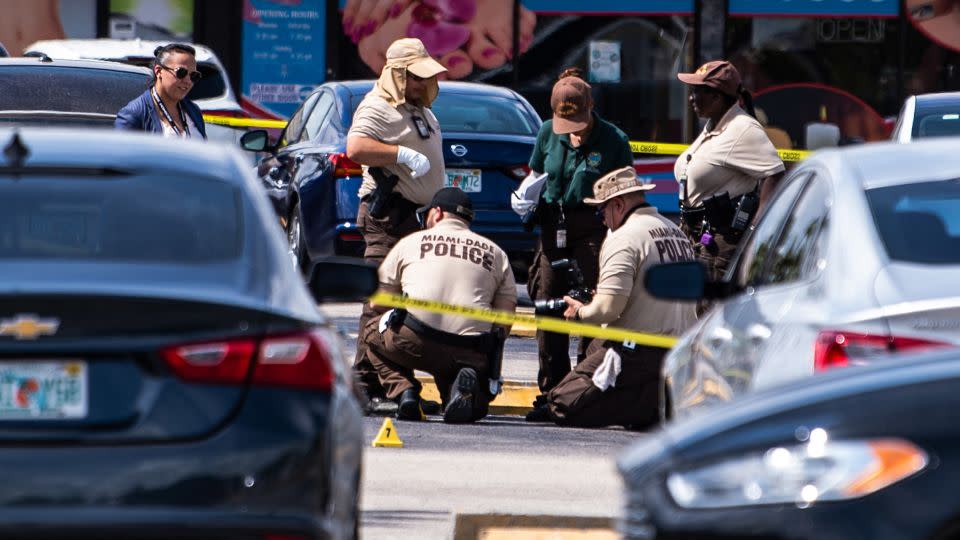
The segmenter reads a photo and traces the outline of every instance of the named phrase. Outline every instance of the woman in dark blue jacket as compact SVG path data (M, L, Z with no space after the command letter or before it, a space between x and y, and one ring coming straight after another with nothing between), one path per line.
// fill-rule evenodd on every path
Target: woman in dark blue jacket
M129 103L118 112L115 122L115 129L122 129L160 133L167 137L194 138L198 137L206 139L206 133L202 114L198 106L185 98L201 75L197 70L195 49L188 45L174 43L156 48L153 66L153 80L150 88Z

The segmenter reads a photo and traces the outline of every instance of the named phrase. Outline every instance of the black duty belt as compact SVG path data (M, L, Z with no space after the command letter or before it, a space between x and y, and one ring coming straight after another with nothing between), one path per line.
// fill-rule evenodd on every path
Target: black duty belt
M491 350L497 343L494 334L490 333L471 335L463 335L451 333L434 328L421 321L408 312L403 319L403 324L420 336L431 341L445 345L462 348L468 348L480 351L485 353Z

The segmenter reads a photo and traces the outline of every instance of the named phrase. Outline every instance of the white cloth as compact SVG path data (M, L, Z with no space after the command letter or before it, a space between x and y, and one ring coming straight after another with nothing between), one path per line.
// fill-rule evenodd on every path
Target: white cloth
M189 115L184 114L184 118L186 119L188 131L178 135L170 125L165 121L161 121L162 131L163 136L167 138L193 138L199 131Z
M593 374L592 381L595 386L602 391L606 391L609 388L615 386L617 378L621 371L621 357L617 351L611 347L607 351L602 362Z
M538 202L548 177L547 173L538 173L531 171L516 190L511 195L511 204L513 211L522 217L534 208Z
M394 309L390 309L385 313L381 316L378 326L378 330L382 335L387 328L388 322L390 318L394 311Z

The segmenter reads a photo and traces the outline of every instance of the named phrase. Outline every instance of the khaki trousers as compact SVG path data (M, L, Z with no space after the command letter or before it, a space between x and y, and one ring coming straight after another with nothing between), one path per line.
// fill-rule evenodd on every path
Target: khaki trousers
M365 260L379 266L390 250L402 237L420 229L415 214L415 204L404 200L399 204L392 205L384 218L378 219L370 216L367 202L361 202L358 212L357 223L366 244L364 255ZM358 386L367 397L383 396L384 390L379 381L377 371L371 364L366 354L367 348L361 337L368 322L379 314L369 303L364 303L359 323L357 346L353 369Z
M651 427L659 422L659 399L661 388L661 368L666 349L638 345L632 350L608 341L594 340L588 349L586 357L547 395L547 404L550 415L558 424L585 427L620 425L634 429ZM621 371L614 385L603 392L593 384L592 377L601 364L607 351L612 346L621 354Z
M378 374L379 382L385 390L387 399L397 399L406 390L412 388L420 392L423 388L415 377L414 370L423 371L433 375L444 406L449 401L451 387L460 368L470 367L476 370L480 384L480 395L489 398L486 387L489 376L489 363L487 354L476 350L440 344L424 339L406 326L402 326L396 331L388 327L382 334L378 329L379 318L372 318L361 336L367 347L367 357Z

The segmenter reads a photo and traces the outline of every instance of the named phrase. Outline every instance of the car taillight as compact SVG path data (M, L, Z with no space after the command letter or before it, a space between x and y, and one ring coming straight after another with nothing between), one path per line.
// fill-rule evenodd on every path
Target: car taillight
M254 369L253 385L282 386L313 390L328 390L332 388L334 376L329 346L320 332L308 332L284 336L266 337L260 344L257 363Z
M334 167L334 177L339 178L363 174L361 166L347 157L345 153L332 154L330 160Z
M175 346L161 350L161 355L176 375L181 379L192 382L231 384L242 384L249 373L251 363L255 362L252 384L257 385L290 387L314 390L328 390L332 388L334 376L330 348L321 332L317 331L263 337L260 341L247 338L233 340Z
M844 367L861 360L867 360L885 354L910 350L915 351L948 347L952 344L936 341L905 337L837 331L821 331L818 335L814 355L814 367L817 372L837 367Z
M161 355L176 375L182 379L197 382L236 384L241 383L245 380L256 349L256 342L251 339L240 339L229 341L191 344L166 348L161 351Z
M530 169L528 165L524 164L519 164L507 168L506 170L512 178L516 180L521 181L530 173Z

